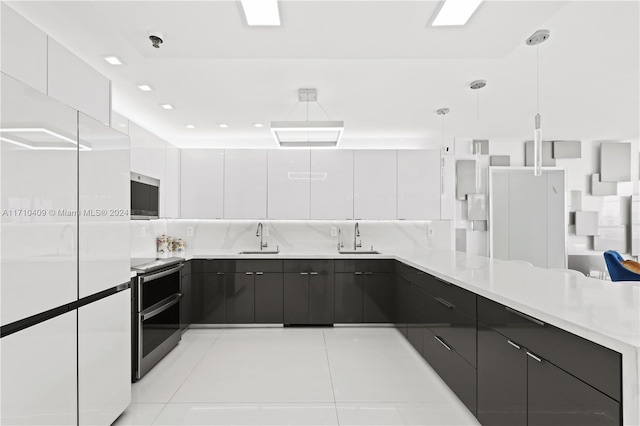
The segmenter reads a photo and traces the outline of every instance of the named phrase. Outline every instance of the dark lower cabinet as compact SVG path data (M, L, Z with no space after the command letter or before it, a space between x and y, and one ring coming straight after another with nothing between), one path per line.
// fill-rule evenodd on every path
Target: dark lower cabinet
M245 273L228 273L226 281L226 322L230 324L250 324L255 322L255 317L254 312L255 308L254 301L254 278L253 273L247 272Z
M308 323L312 325L334 324L334 280L333 273L319 272L310 272L308 276L309 296L309 316Z
M444 345L448 344L441 337L434 335L430 330L425 330L423 345L423 354L424 358L472 413L476 416L476 369L463 358L453 350Z
M399 275L396 275L395 280L395 289L394 302L393 317L396 328L402 333L405 338L407 337L407 329L408 293L410 284L404 278Z
M308 275L301 273L284 273L283 284L284 282L284 325L295 325L308 324L309 316L309 296Z
M363 287L362 272L335 272L335 323L363 323Z
M460 355L475 367L476 365L476 348L477 344L476 339L476 318L470 318L455 307L440 299L431 295L427 296L424 310L426 319L426 326L430 328L433 333L443 338Z
M181 272L181 285L180 285L182 296L180 303L180 320L182 333L192 324L192 277L190 265L187 263Z
M254 276L255 294L255 322L259 324L268 324L272 323L281 324L284 322L283 315L283 302L284 298L283 291L283 277L282 273L261 273L257 272Z
M621 404L566 372L544 360L538 361L528 356L528 405L528 426L619 426L621 422Z
M414 284L407 282L407 303L406 307L407 311L407 332L406 336L408 340L418 353L423 354L424 322L426 292Z
M208 324L224 324L226 321L226 298L225 293L226 281L224 272L218 271L219 272L197 273L193 273L192 284L192 323L197 324L205 325Z
M526 351L517 344L496 332L484 326L479 323L477 338L477 418L483 426L527 426L527 358Z
M394 303L393 293L394 289L393 274L385 272L364 272L363 276L363 321L366 323L391 323Z

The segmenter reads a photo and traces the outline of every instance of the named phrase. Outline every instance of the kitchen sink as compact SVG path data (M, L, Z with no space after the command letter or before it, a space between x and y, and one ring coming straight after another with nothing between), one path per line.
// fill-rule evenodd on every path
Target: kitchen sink
M348 255L355 254L380 254L380 252L373 250L362 250L346 251L342 250L338 252L340 253L338 254L350 254Z
M266 255L277 254L279 253L279 250L269 250L271 251L263 250L262 251L258 250L253 251L249 250L250 251L242 251L238 253L240 254L247 255L262 254Z

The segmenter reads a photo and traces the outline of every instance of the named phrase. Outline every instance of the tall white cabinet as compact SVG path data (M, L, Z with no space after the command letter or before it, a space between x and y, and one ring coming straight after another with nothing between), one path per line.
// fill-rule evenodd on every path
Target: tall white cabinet
M310 219L332 219L337 220L352 219L354 203L353 194L353 176L354 152L350 150L312 150L311 154L310 195Z
M396 219L396 205L397 189L396 185L397 159L396 150L354 150L354 219Z
M436 150L397 150L397 211L398 219L416 220L435 219L440 219L441 181L441 159L440 152Z
M311 179L310 168L310 150L268 150L267 180L268 184L267 210L269 219L308 219L310 214L310 183Z
M180 197L181 203L181 217L191 219L215 219L223 217L224 172L224 151L207 149L184 149L181 154L181 175L180 179L181 185Z
M224 217L232 219L265 219L267 215L267 150L225 150L224 185Z

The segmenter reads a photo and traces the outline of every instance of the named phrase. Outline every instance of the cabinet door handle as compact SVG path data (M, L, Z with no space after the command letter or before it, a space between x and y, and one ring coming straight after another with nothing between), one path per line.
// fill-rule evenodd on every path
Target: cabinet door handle
M542 359L534 354L528 351L526 353L528 356L541 363L542 361Z
M454 305L450 303L445 300L438 297L434 297L436 298L434 299L443 305L450 309L454 308Z
M372 275L372 272L366 272L363 274L368 275Z
M259 275L263 275L263 272L257 272L254 274Z
M253 275L253 272L245 272L246 275Z
M354 272L354 275L361 275L364 273L360 272Z
M505 307L505 311L506 310L511 313L520 317L536 324L540 326L545 326L545 323L532 317L508 307Z
M310 275L318 275L318 272L310 272Z
M508 344L509 344L515 348L519 350L520 349L522 348L517 344L509 340L507 340Z
M217 272L217 275L223 275L226 273L222 272Z
M436 340L444 346L447 350L451 351L451 347L441 338L438 336L434 336Z
M300 275L308 275L308 273L306 272L300 272Z

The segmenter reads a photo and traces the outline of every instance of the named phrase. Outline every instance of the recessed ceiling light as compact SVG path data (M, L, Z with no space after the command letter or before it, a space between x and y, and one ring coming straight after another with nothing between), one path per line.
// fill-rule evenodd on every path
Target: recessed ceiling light
M228 124L222 123L218 124L218 126L222 128L227 128L229 127Z
M116 56L108 56L103 58L111 65L122 65L123 63L120 58L119 58Z
M196 126L192 124L187 124L185 127L189 129L194 129Z
M162 104L160 105L163 109L170 110L174 109L174 106L171 104Z
M259 123L254 123L254 125L253 123L254 127L258 128L262 128L263 126L263 124Z
M144 84L142 85L138 85L138 88L142 91L153 91L153 88L149 85Z
M432 23L432 26L448 26L465 25L468 20L478 7L483 0L446 0L439 11L438 14Z
M280 26L280 19L277 0L241 0L242 7L243 7L248 26Z

